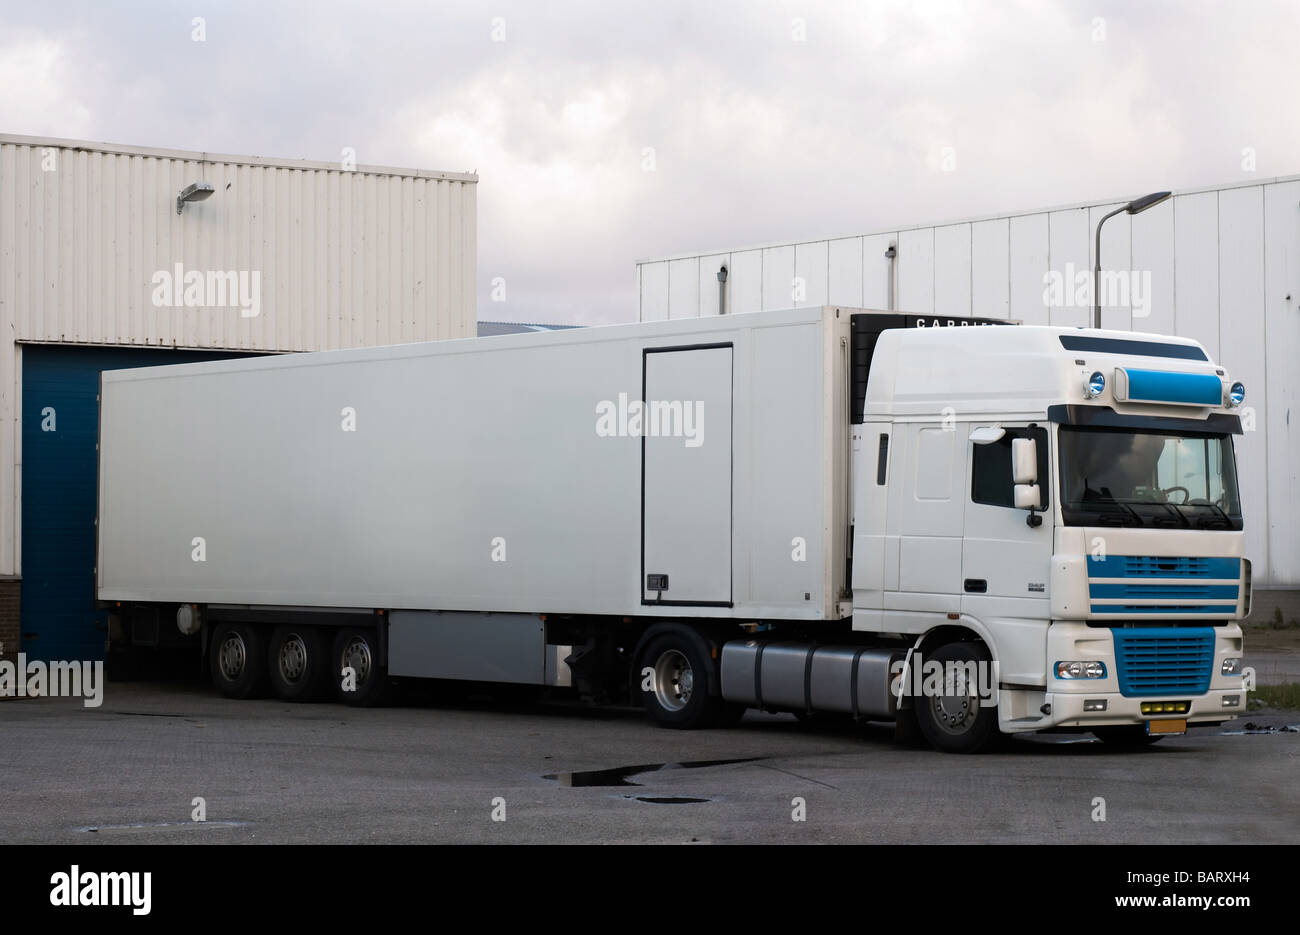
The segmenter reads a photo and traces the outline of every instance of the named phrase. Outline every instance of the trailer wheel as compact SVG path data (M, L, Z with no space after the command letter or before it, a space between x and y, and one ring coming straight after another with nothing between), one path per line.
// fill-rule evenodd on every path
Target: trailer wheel
M975 753L987 748L999 735L997 705L985 705L979 695L979 684L968 679L961 668L950 669L950 663L965 668L972 663L986 671L991 659L982 643L958 642L939 647L926 661L941 664L944 672L943 693L914 698L918 726L928 742L937 750L955 753ZM955 678L949 679L949 672L957 673Z
M264 644L264 635L260 627L245 623L221 623L215 627L209 653L210 671L214 683L227 698L246 699L256 697L264 692L266 678Z
M270 684L277 697L290 701L311 701L319 695L328 666L325 645L319 632L314 627L282 626L274 630L270 640L268 656Z
M353 706L372 707L385 704L391 696L390 684L386 668L380 665L376 632L370 629L342 628L334 638L332 657L332 671L327 674L333 685L335 697L340 701Z
M673 626L647 642L641 654L637 671L645 708L651 719L661 726L684 729L717 726L723 726L734 709L720 697L709 695L708 680L712 667L709 650L702 637L685 627Z

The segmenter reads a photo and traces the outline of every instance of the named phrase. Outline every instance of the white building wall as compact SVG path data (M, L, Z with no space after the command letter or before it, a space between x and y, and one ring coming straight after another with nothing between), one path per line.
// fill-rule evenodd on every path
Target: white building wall
M1300 588L1300 380L1300 176L1184 192L1138 216L1113 216L1102 229L1102 258L1108 270L1131 270L1151 276L1147 315L1135 315L1132 305L1103 309L1103 327L1187 336L1201 341L1213 357L1248 386L1247 431L1237 443L1248 548L1259 584ZM692 275L705 283L729 257L728 303L730 312L791 307L791 278L804 277L809 300L859 307L888 308L888 245L897 244L896 307L902 311L1017 319L1027 324L1088 325L1090 308L1070 301L1047 303L1044 274L1091 271L1096 223L1127 199L825 240L766 245L717 253L642 261L638 266L644 320L702 314L674 304L666 285L670 268L694 260ZM717 314L716 295L703 313ZM662 304L647 304L647 296L663 295Z
M276 160L0 135L0 576L19 574L21 343L28 342L273 351L306 351L473 336L475 332L476 176L470 174ZM256 317L243 317L238 307L156 307L154 273L172 271L179 262L185 271L233 270L260 274L260 309ZM198 180L214 184L212 197L175 212L178 191Z

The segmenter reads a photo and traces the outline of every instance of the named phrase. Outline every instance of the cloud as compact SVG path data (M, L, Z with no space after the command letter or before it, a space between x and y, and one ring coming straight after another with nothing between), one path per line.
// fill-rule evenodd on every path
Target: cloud
M1300 172L1300 126L1290 117L1294 64L1288 38L1300 31L1300 6L1284 3L1186 2L1174 6L1105 0L1007 3L663 2L637 7L593 2L393 5L231 3L212 8L204 44L191 41L190 13L152 2L125 12L88 5L53 13L36 4L3 13L0 76L20 77L34 92L0 99L0 128L162 146L334 160L349 145L363 162L479 172L479 314L486 318L593 323L634 320L636 258L873 230L1244 179L1240 150L1256 149L1259 177ZM505 277L509 303L490 302L491 279Z
M36 32L9 34L6 41L0 42L0 86L6 89L0 119L6 132L80 137L94 125L91 109L77 96L76 89L81 81L62 41Z

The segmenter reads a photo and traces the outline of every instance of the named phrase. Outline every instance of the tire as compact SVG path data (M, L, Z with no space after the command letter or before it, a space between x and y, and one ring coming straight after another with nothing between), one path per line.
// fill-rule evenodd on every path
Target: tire
M209 652L210 672L215 685L227 698L246 699L262 696L266 690L265 635L263 629L255 624L241 623L222 623L215 626Z
M735 717L735 706L728 705L721 697L709 695L708 687L712 664L709 647L700 635L683 626L672 626L650 639L641 651L635 675L638 687L643 686L645 669L650 669L649 691L642 690L643 703L649 718L660 726L679 729L694 729L724 725L728 717Z
M997 705L983 705L978 695L977 686L968 684L965 691L947 695L925 695L913 699L917 723L922 734L931 746L943 752L958 753L975 753L989 748L999 737ZM975 663L986 667L991 659L982 643L960 642L942 646L924 661L942 664L946 673L948 663ZM945 677L945 689L949 687Z
M1097 727L1092 730L1095 736L1108 746L1133 749L1149 746L1163 739L1162 735L1148 735L1145 726L1113 726L1111 727Z
M267 653L269 683L276 697L288 701L311 701L319 697L328 668L327 646L319 631L313 627L291 626L279 626L272 632Z
M360 707L375 707L388 703L392 694L386 667L380 666L376 632L371 629L343 628L335 635L331 657L331 666L326 676L332 685L335 699L348 705ZM351 678L346 677L344 670L352 669Z

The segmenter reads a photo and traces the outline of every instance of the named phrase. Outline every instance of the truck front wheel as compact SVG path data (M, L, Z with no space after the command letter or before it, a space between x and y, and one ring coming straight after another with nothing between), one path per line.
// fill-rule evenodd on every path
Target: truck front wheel
M980 688L990 668L989 654L982 644L965 642L943 645L924 661L937 663L942 673L942 691L928 691L913 699L918 726L928 742L937 750L956 753L975 753L987 748L999 735L996 704L988 704L981 696Z
M244 623L221 623L215 628L209 654L210 668L213 682L226 697L241 699L253 698L263 693L265 685L265 642L262 630L256 625Z
M735 707L727 705L722 698L709 694L709 675L712 669L709 647L702 637L685 627L673 626L648 641L640 656L637 678L645 709L650 718L661 726L684 729L724 725L729 719L734 723Z

